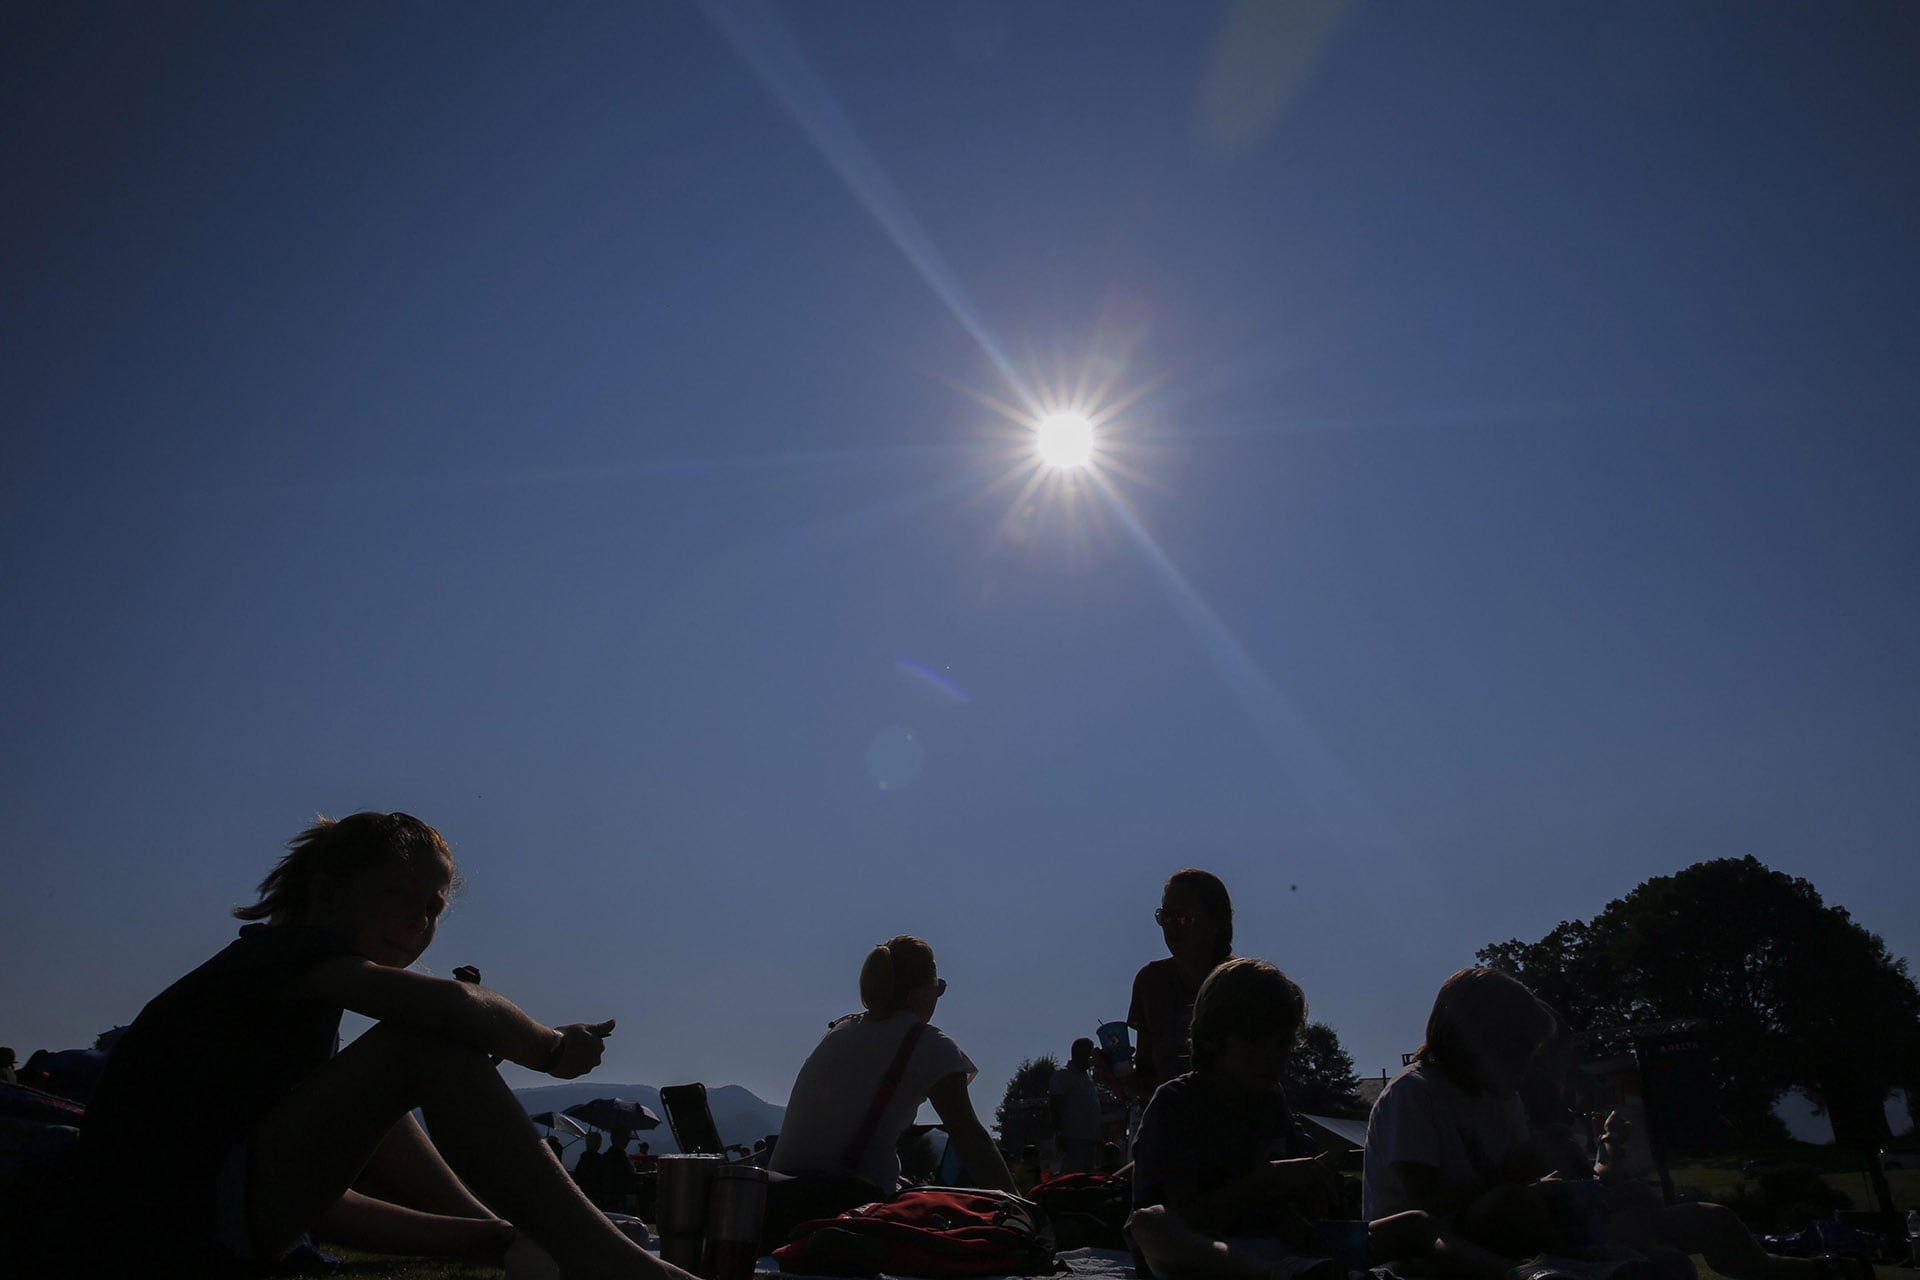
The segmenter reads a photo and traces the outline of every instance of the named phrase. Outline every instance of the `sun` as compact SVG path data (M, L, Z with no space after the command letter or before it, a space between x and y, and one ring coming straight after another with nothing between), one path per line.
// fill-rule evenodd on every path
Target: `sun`
M1051 467L1065 469L1084 467L1091 461L1093 450L1093 426L1086 416L1072 412L1057 412L1042 419L1036 429L1036 447L1042 461Z

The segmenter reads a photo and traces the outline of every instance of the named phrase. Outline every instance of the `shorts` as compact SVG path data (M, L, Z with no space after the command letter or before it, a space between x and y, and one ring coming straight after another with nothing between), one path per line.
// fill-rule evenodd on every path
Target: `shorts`
M222 1252L237 1263L257 1263L262 1262L252 1241L247 1221L247 1184L251 1153L250 1142L243 1140L231 1146L216 1177L214 1189L214 1215L215 1243Z
M263 1257L254 1242L248 1225L247 1190L251 1159L251 1142L243 1139L231 1147L216 1177L214 1188L214 1235L220 1263L219 1274L233 1279L271 1275L278 1269L277 1264L289 1254L302 1250L313 1250L310 1234L304 1232L292 1242L286 1252L274 1257Z

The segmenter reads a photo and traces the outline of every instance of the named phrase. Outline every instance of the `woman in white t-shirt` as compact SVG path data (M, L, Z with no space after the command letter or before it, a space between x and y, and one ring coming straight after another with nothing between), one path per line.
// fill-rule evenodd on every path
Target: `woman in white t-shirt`
M925 1102L930 1100L966 1170L981 1184L1014 1192L1013 1176L975 1113L967 1088L977 1069L956 1043L929 1022L947 983L937 976L932 949L920 938L902 935L877 946L868 954L860 973L860 995L866 1011L837 1019L804 1063L792 1089L780 1136L768 1166L775 1172L841 1171L858 1173L872 1181L883 1194L891 1194L899 1183L898 1140Z

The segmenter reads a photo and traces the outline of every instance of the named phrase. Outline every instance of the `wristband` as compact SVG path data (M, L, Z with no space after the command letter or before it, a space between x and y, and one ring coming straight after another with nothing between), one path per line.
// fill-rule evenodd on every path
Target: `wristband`
M539 1069L542 1073L549 1074L556 1070L559 1065L566 1047L565 1032L555 1030L557 1038L553 1048L543 1062Z

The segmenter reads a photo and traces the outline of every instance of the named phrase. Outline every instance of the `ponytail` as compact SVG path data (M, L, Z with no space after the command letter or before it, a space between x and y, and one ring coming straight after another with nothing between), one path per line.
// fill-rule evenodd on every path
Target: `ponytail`
M859 987L862 1004L870 1012L882 1017L894 1013L894 969L892 955L888 947L883 944L874 947L867 955L860 972Z
M900 935L874 947L865 958L860 972L859 987L862 1004L866 1010L877 1018L885 1018L900 1010L904 994L933 979L935 971L934 958L930 946L920 938L909 935Z

